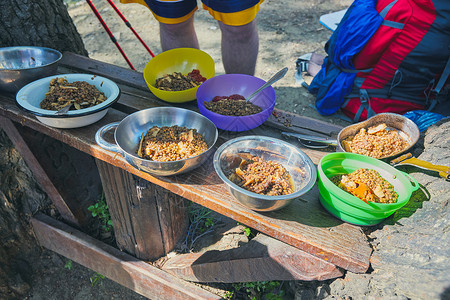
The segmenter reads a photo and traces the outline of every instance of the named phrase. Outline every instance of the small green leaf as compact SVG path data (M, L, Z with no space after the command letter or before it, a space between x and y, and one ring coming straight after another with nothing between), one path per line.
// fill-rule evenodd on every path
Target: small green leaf
M72 261L70 260L68 260L65 265L64 268L69 269L67 270L71 270L72 266Z

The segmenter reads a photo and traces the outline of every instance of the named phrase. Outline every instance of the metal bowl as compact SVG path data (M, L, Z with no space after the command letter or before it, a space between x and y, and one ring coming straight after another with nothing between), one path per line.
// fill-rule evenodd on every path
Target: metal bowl
M42 47L18 46L16 47L8 47L0 48L0 90L11 92L16 92L25 85L40 78L56 74L57 67L58 63L62 57L62 54L58 51L53 49Z
M218 175L221 179L228 187L231 194L244 205L256 211L273 211L281 208L289 204L296 198L310 190L313 186L316 180L317 176L316 168L311 160L306 154L296 147L284 141L268 137L260 136L246 136L229 140L219 147L214 156L214 167ZM228 179L227 175L240 165L242 154L249 154L280 163L290 174L294 187L294 193L288 195L274 196L263 195L251 192L238 186Z
M408 142L409 146L402 151L393 155L382 157L379 159L388 159L399 155L408 151L415 145L418 140L420 136L420 132L417 125L409 119L401 115L393 113L380 113L370 118L365 121L354 124L346 127L341 130L338 135L337 140L337 145L336 150L339 152L346 152L343 147L342 142L348 138L355 135L363 128L368 128L380 124L385 123L388 130L396 130L399 134L402 137Z
M95 138L98 145L107 150L119 153L134 167L144 172L159 176L168 176L178 174L185 173L201 165L210 155L218 137L218 131L216 127L210 120L198 113L186 109L171 107L157 107L136 112L128 116L121 121L109 124L104 126L97 131ZM160 127L173 125L184 126L191 129L197 129L198 133L202 134L208 146L207 150L201 154L190 158L181 160L166 162L153 161L140 158L137 154L137 150L142 133L147 132L151 127L156 126ZM114 136L115 144L108 143L103 137L106 132L115 129Z

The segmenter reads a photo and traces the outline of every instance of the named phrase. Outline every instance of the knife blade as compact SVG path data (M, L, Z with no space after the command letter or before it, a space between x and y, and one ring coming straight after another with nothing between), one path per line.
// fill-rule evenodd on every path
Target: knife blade
M335 146L337 145L337 141L336 139L323 137L307 135L298 133L284 132L280 133L284 136L289 137L293 137L299 139L301 143L302 141L320 143L327 145Z

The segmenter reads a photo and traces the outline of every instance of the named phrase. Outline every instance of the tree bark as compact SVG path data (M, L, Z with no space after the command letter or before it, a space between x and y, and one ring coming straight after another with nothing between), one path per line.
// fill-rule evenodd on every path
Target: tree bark
M69 15L66 7L62 0L0 0L0 47L15 46L39 46L52 48L61 51L59 52L70 51L82 55L88 56L81 37L77 31L75 26Z
M50 215L55 211L49 199L36 182L32 174L4 132L0 129L0 299L16 299L25 297L30 287L31 281L32 265L38 259L41 251L34 237L29 221L31 215L41 210ZM0 47L15 46L39 46L53 48L61 52L68 51L87 56L87 52L81 38L74 25L62 0L0 0Z

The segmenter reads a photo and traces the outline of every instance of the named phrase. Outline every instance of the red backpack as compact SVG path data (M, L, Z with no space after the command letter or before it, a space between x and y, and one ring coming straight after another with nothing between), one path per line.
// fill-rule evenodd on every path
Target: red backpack
M388 6L388 11L381 26L353 59L353 63L357 72L351 92L346 96L341 108L344 113L355 121L360 121L382 112L392 112L402 114L412 110L432 109L435 104L440 101L448 101L448 95L443 90L443 86L447 79L450 71L450 60L450 0L377 0L376 9L379 13Z

